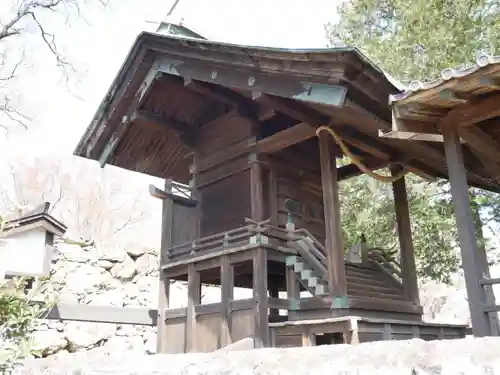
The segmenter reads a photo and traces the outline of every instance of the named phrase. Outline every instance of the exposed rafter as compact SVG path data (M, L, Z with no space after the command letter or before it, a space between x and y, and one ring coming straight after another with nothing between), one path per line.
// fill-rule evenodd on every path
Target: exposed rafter
M130 121L139 121L150 124L159 128L160 129L171 129L177 132L186 145L192 147L194 146L195 134L192 125L187 124L170 117L163 116L146 110L136 110L131 117Z

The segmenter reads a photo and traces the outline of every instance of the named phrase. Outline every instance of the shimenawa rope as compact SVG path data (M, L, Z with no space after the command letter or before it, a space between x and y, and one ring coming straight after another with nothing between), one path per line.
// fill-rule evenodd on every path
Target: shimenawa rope
M374 172L364 165L358 157L352 153L350 151L341 138L328 126L321 126L316 130L316 135L319 136L319 133L323 131L327 131L334 139L341 149L344 154L349 157L352 161L360 170L378 181L390 183L394 182L405 176L407 172L404 168L401 172L394 176L387 176L378 174Z

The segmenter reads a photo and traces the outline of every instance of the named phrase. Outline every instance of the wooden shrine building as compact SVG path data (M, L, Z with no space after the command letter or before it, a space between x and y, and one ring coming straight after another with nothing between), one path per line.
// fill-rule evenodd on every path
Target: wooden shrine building
M500 192L500 58L479 53L474 64L460 69L449 68L442 71L439 79L425 83L417 81L412 82L407 91L391 96L393 125L391 130L380 134L383 139L400 139L402 144L411 144L414 140L432 142L434 147L445 151L447 167L457 223L473 333L477 336L498 335L498 313L500 306L496 304L491 285L500 284L500 278L491 279L485 249L477 246L476 231L469 201L467 181L472 185L480 186L488 190Z
M76 149L76 155L168 180L164 189L151 187L152 196L163 199L163 215L159 320L159 351L166 352L211 351L250 336L257 347L307 345L421 337L425 339L464 337L466 326L422 323L404 176L401 172L411 172L427 178L445 177L458 148L424 140L407 141L378 135L393 131L391 108L386 103L390 94L398 91L382 72L354 48L311 50L288 50L234 45L148 33L140 34L95 116ZM369 246L370 240L346 250L342 242L338 182L387 166L391 167L400 250L396 260ZM187 280L188 307L168 308L170 280ZM221 285L221 303L203 304L201 300L201 284ZM476 187L495 188L477 172L461 171L458 179ZM252 299L234 299L234 286L254 289ZM346 152L359 163L338 166L337 160Z

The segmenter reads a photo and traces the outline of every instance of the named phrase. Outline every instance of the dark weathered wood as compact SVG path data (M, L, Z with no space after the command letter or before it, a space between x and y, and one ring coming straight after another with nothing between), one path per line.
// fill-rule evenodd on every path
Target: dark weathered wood
M459 134L466 140L469 146L482 155L490 160L491 163L500 163L500 144L493 139L490 135L484 132L478 128L470 127L464 127L459 130ZM500 107L500 98L498 104Z
M160 270L159 285L159 295L158 300L159 318L157 328L157 353L163 353L167 351L167 334L165 309L169 309L170 281L162 270ZM162 201L161 251L160 252L160 265L166 264L169 255L168 251L172 244L173 212L173 200L168 197ZM171 193L172 189L172 182L168 178L165 182L165 193ZM150 184L150 192L152 186Z
M460 246L469 306L471 314L471 320L474 336L481 337L489 335L490 330L488 317L483 308L485 304L485 295L483 287L479 284L479 280L483 278L478 274L478 266L476 237L471 209L469 201L468 187L461 146L459 139L457 128L453 126L446 126L442 128L444 139L444 144L455 214L458 227L458 234Z
M131 121L138 121L155 126L162 130L168 128L175 130L180 136L186 145L194 148L195 131L194 133L193 127L174 118L170 117L171 118L148 111L144 110L136 110L131 117Z
M58 303L49 310L45 318L53 320L78 321L87 322L106 323L125 324L151 326L157 326L158 310L154 309L140 308L127 308L108 306L77 304Z
M291 306L298 305L298 301L300 298L300 285L294 270L293 267L286 267L286 286L287 298L290 302ZM289 319L293 318L294 314L293 310L288 310L288 317Z
M397 228L400 246L400 261L404 292L407 299L418 305L419 299L418 282L415 261L415 257L412 238L411 224L406 189L405 176L392 183L394 199L397 224ZM391 174L395 176L402 172L401 166L391 166Z
M186 345L185 352L192 352L196 351L196 313L195 309L197 305L201 304L201 296L200 291L201 287L200 278L200 274L195 268L195 263L188 264L188 301L186 323Z
M229 262L229 257L224 255L221 259L221 319L221 348L232 343L231 326L232 326L231 319L231 301L233 298L234 285L233 266Z
M321 132L319 135L323 200L325 220L325 246L327 255L328 281L331 294L333 298L333 305L340 308L347 307L347 291L345 271L344 256L340 218L340 205L338 193L338 185L335 158L332 156L330 135L326 132Z
M250 172L251 196L251 217L253 220L260 221L264 220L264 201L263 184L262 167L261 163L257 162L252 162Z
M445 127L469 126L477 123L500 115L500 94L496 94L485 99L477 103L472 103L457 107L457 108L450 111L446 116L442 118L438 124L443 129L443 133Z
M277 179L276 172L271 168L268 172L268 195L269 215L271 220L271 224L276 225L278 224L278 192Z
M483 285L493 285L500 284L500 278L488 278L480 280L480 284Z
M315 128L308 124L303 122L281 131L263 139L258 141L256 145L258 152L265 153L274 153L315 136Z
M258 247L260 248L255 249L253 265L253 293L255 306L254 309L255 318L254 316L255 332L254 339L256 348L269 347L268 309L267 282L267 263L266 248Z

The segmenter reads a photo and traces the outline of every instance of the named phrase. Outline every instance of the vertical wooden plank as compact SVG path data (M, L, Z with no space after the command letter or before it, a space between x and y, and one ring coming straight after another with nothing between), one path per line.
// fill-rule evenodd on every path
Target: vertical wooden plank
M305 347L316 346L316 339L315 335L310 332L307 331L302 333L302 346Z
M287 298L289 302L290 307L288 311L288 320L293 320L296 314L293 310L298 308L298 302L300 298L300 286L295 273L293 267L286 267L286 286Z
M170 290L170 279L165 277L164 271L160 270L159 285L158 315L157 326L157 346L156 353L167 353L167 340L166 317L165 310L169 308Z
M344 342L348 344L355 345L360 343L359 338L359 330L358 323L357 319L354 318L349 321L348 328L347 326L348 330L343 334L344 338Z
M257 154L251 154L250 157L251 168L250 171L251 195L251 211L252 219L258 221L264 221L264 205L262 177L262 165L257 160Z
M222 347L223 347L232 343L231 327L232 323L231 300L233 300L234 286L234 268L229 262L229 257L226 255L221 258L221 334L220 332L221 338L220 342Z
M168 309L169 303L170 281L161 270L161 266L168 262L168 252L172 243L173 211L173 201L170 199L164 199L162 202L162 216L160 261L159 286L157 331L157 353L165 353L167 349L167 339L165 308ZM172 187L171 180L167 179L165 183L165 192L172 192Z
M416 304L419 304L419 295L417 274L412 236L410 216L406 189L405 176L392 183L397 224L397 228L400 246L400 260L404 291L406 299ZM402 169L399 165L390 167L393 176L399 174Z
M199 238L201 231L201 225L202 215L201 208L203 207L202 200L203 198L197 188L197 183L198 175L197 164L199 157L196 151L193 154L193 162L190 168L190 172L191 178L189 182L189 185L191 189L191 197L197 200L198 204L196 208L197 213L195 234L195 238Z
M278 225L278 192L277 179L276 172L272 168L269 169L268 178L269 190L268 188L269 200L269 211L272 225Z
M385 325L384 323L383 334L383 340L391 340L392 338L392 332L391 325L387 323Z
M414 325L413 327L412 325L412 337L415 338L420 338L420 330L419 326Z
M201 287L200 278L200 274L195 268L195 263L188 264L188 301L186 323L186 348L185 352L192 352L196 351L196 319L195 306L201 304L200 285Z
M270 347L276 347L276 330L272 328L270 328Z
M473 190L469 190L469 196L472 204L471 205L472 214L476 236L478 267L478 273L481 279L488 279L491 277L489 264L486 252L484 235L483 232L483 224L480 216L479 207L474 203L475 195ZM494 312L488 314L490 333L493 336L500 336L500 331L498 313ZM485 299L485 303L488 305L495 305L496 303L494 291L492 285L484 285Z
M267 282L267 253L265 248L258 248L254 250L253 269L253 292L254 304L255 332L254 339L256 348L269 347L268 309Z
M452 126L445 126L442 130L447 165L456 220L458 228L458 234L463 266L472 326L473 335L476 337L481 337L489 335L490 331L488 315L484 311L485 299L485 291L479 283L480 275L478 273L477 245L473 219L470 204L468 192L468 185L461 146L457 129Z
M348 308L344 255L344 250L342 240L340 206L338 191L338 183L335 157L333 153L330 137L327 132L320 132L319 137L321 172L325 221L325 247L328 256L327 263L329 288L333 298L332 303L332 308Z

